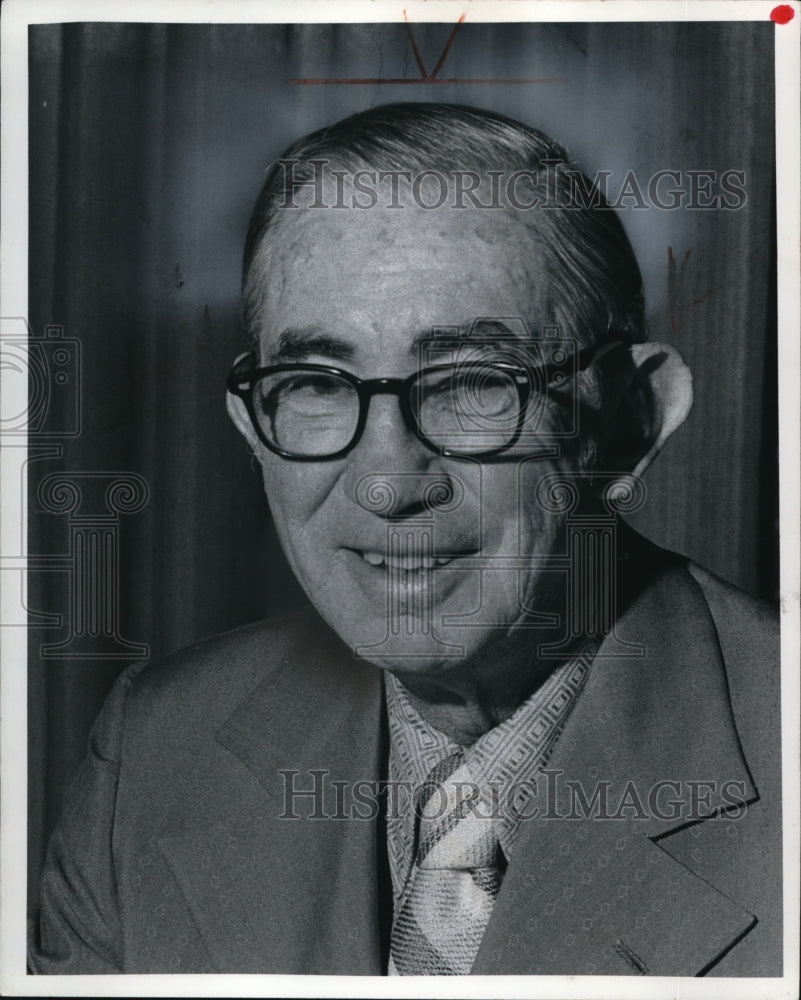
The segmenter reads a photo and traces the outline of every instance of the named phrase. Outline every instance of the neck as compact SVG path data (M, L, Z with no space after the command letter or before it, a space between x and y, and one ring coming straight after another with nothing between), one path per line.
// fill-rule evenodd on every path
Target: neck
M513 639L508 637L468 662L462 661L448 671L433 677L399 671L393 671L406 689L413 705L423 719L461 746L470 746L483 735L512 715L539 687L547 677L563 660L539 661L534 654L543 638L537 630L518 630Z
M589 636L579 636L561 660L537 658L537 651L542 645L554 643L553 629L514 628L469 660L463 660L433 676L398 670L392 670L409 693L412 703L423 719L461 746L470 746L484 734L512 715L520 705L530 697L553 671L576 654ZM649 577L663 563L658 550L621 523L619 527L615 601L617 615L622 614L647 584Z

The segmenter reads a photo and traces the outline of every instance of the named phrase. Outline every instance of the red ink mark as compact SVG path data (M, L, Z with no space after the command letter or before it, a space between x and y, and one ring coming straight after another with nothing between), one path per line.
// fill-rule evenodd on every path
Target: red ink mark
M723 288L722 284L721 286L717 286L710 291L692 300L685 304L690 306L698 304L704 301Z
M788 4L781 4L772 9L770 15L770 19L775 23L783 25L788 23L793 19L795 12L792 6Z
M474 84L522 84L571 83L570 78L439 78L438 74L442 68L455 39L458 28L465 21L466 13L462 14L457 20L431 73L425 69L405 8L403 14L414 58L420 74L418 79L398 78L289 78L287 84L304 85L328 85L337 84L341 85L388 84L398 85L421 84L431 85Z
M405 8L403 13L414 57L421 75L424 80L428 78L428 75L426 71L417 47L411 27L408 21Z
M293 85L363 85L367 84L376 85L414 85L418 84L431 85L477 84L485 85L500 84L566 84L571 83L571 78L422 78L418 79L400 78L288 78L286 82Z
M466 15L462 13L447 40L444 48L431 74L431 79L436 77L446 58L449 50L454 40L459 25L463 23Z

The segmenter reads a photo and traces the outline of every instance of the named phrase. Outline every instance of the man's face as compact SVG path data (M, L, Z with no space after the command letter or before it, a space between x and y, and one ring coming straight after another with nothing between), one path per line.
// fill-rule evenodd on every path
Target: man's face
M405 425L396 395L373 396L362 438L349 455L334 461L293 462L257 445L267 497L287 558L313 604L344 641L371 661L397 670L434 675L481 656L501 637L530 642L531 633L512 627L526 620L526 611L550 611L563 605L565 586L562 572L543 572L536 562L563 549L564 515L545 512L534 497L537 481L556 468L555 460L515 458L493 463L440 457L425 446ZM544 274L532 237L519 220L505 213L476 210L427 211L408 207L401 210L287 210L274 231L265 280L260 365L301 361L338 366L364 379L408 377L420 367L420 341L435 327L469 327L477 317L524 317L533 332L549 321L548 296ZM451 486L455 501L431 512L424 504L425 488L442 481ZM396 493L390 521L377 499L383 481Z

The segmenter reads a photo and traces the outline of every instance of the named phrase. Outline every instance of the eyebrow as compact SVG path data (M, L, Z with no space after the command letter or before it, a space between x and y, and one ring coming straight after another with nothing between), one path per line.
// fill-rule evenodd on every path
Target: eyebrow
M504 340L512 339L521 343L527 342L515 332L515 330L499 319L479 319L468 325L458 326L447 326L430 328L418 334L412 342L411 351L415 353L425 344L439 341L473 343L478 340L478 346L491 349L493 345L492 336L500 337ZM487 337L489 342L485 345L480 343L481 339Z
M320 332L318 328L287 328L279 336L276 350L271 353L269 363L302 361L313 355L317 355L340 361L351 361L357 353L357 347L353 344L334 336ZM448 326L427 328L416 335L410 346L410 354L417 355L422 345L440 340L449 342L458 341L470 342L479 337L496 335L522 341L510 327L498 320L481 320L470 324L466 331L464 326ZM488 350L493 346L491 342L487 346Z
M289 328L280 333L277 348L270 356L270 362L296 361L303 360L313 355L321 355L336 360L344 361L351 360L356 352L355 346L336 337L324 334L314 329L303 329Z

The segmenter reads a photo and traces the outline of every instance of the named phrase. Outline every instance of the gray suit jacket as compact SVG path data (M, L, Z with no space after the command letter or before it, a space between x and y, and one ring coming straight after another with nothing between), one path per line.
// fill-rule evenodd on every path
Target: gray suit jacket
M392 913L382 816L354 802L355 783L385 776L387 741L380 673L354 657L311 612L289 622L248 627L201 643L158 665L125 671L92 732L90 749L49 849L42 885L42 916L31 937L30 964L35 972L192 972L385 974ZM778 642L773 614L738 591L678 557L648 548L647 565L613 635L608 636L542 780L539 817L524 821L473 972L507 974L779 975L781 971L781 837ZM316 779L325 801L297 795L287 810L286 787L309 788ZM645 657L630 657L624 641L645 646Z

